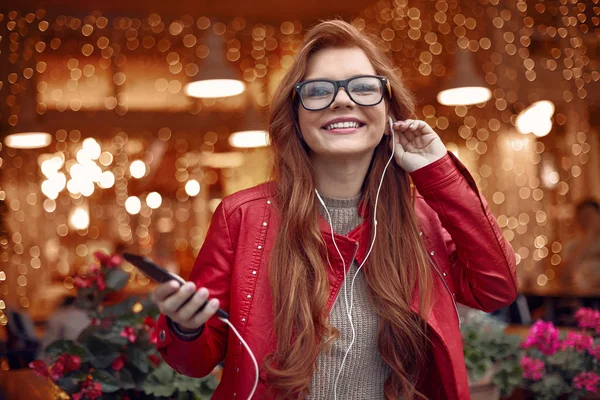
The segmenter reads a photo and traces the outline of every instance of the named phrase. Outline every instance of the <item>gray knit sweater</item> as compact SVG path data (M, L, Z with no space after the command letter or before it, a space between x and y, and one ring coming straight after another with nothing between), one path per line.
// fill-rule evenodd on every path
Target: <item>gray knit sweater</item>
M384 382L392 371L381 357L377 348L378 330L378 317L370 301L362 269L354 280L352 318L356 335L352 348L347 357L337 387L337 400L375 400L384 399ZM329 350L321 353L318 357L315 371L311 383L309 400L334 400L334 384L345 354L352 340L352 329L348 318L343 286L342 286L330 314L330 323L340 331L340 335ZM360 196L352 199L337 199L327 198L323 199L331 216L334 233L345 235L361 223L362 219L357 212ZM346 286L348 301L350 300L350 285L359 265L354 260L346 277ZM320 214L328 221L330 221L324 208L319 204Z

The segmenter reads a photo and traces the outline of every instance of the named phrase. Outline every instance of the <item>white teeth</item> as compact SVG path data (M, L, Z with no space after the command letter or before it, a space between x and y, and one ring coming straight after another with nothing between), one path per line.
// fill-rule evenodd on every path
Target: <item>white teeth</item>
M340 122L331 124L326 126L327 131L328 130L336 129L349 128L357 128L361 125L357 122L352 121L354 122Z

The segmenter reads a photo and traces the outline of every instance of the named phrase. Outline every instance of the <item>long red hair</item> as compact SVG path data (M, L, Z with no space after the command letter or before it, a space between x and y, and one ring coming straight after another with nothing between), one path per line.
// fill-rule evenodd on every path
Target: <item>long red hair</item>
M315 198L315 174L298 124L297 103L292 100L293 87L305 77L307 63L312 54L322 49L338 47L357 47L363 50L371 61L377 74L386 76L391 83L392 97L387 99L389 113L396 119L412 118L414 111L413 98L396 74L392 62L377 47L375 40L344 21L333 20L320 23L308 32L291 68L283 78L273 100L269 125L274 164L272 173L275 184L280 216L280 226L270 259L269 276L272 292L276 349L265 361L268 383L278 399L304 398L308 392L317 356L339 335L328 321L326 306L329 289L326 267L327 250L318 225L318 210ZM432 279L413 206L413 198L408 174L392 161L384 179L378 206L378 233L372 254L362 269L374 308L380 319L378 345L382 358L393 370L385 385L386 399L413 398L420 394L415 387L419 372L427 361L426 318L429 308ZM369 211L373 209L377 189L385 164L390 156L389 135L384 135L374 152L371 164L363 185L363 200ZM416 316L409 308L414 295L419 296L420 315Z

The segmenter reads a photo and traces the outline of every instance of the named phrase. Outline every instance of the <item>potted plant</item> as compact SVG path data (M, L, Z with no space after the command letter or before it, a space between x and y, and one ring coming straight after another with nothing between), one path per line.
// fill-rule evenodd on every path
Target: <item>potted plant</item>
M569 331L561 335L556 327L550 322L538 321L531 328L522 346L525 351L520 361L523 372L523 379L521 386L533 395L535 399L547 400L564 399L570 400L595 398L600 399L598 392L600 388L600 311L587 308L580 308L575 315L579 329Z
M472 400L496 400L503 396L510 395L521 381L521 368L519 364L520 340L518 336L504 334L506 325L485 313L475 310L470 310L462 321L461 332L462 333L465 362L468 374L470 391Z
M155 323L158 311L149 298L132 297L110 304L109 298L125 287L130 275L120 268L121 257L96 253L97 262L90 266L86 273L75 277L74 284L77 288L77 305L88 312L91 320L90 326L82 332L77 341L59 340L48 346L42 359L30 363L30 367L39 375L49 379L74 400L91 399L152 399L157 398L182 399L209 399L218 382L215 375L197 379L178 374L162 360L155 347L156 340Z

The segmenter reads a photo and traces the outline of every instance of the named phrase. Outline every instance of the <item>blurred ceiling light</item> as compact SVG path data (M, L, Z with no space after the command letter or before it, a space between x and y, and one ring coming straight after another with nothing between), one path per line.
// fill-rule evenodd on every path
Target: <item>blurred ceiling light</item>
M228 139L230 145L235 148L254 148L269 146L269 140L268 133L265 129L266 123L264 119L253 104L252 98L250 99L248 108L242 122L243 129L235 132L230 135Z
M88 228L90 223L89 214L86 208L81 207L77 207L73 212L70 217L69 222L72 227L79 230L83 230Z
M161 195L157 192L152 192L147 195L146 200L147 205L152 209L155 209L159 208L162 203L162 199Z
M243 93L247 85L240 79L240 75L227 59L224 40L222 36L214 34L212 30L207 33L206 44L209 50L209 54L202 63L196 76L194 77L195 81L187 84L184 89L185 93L189 96L199 98L217 98L233 96Z
M146 173L146 165L143 161L139 160L136 160L131 163L130 168L130 172L132 176L133 177L137 179L143 178Z
M534 103L522 111L516 119L516 128L523 134L533 133L536 137L543 137L550 133L553 125L551 119L555 110L554 104L551 101L543 100Z
M185 190L188 195L193 197L194 196L198 195L200 191L200 185L198 181L194 179L192 179L187 182L185 186Z
M20 149L31 149L47 147L51 143L52 139L51 135L49 133L39 132L24 132L22 133L17 133L8 135L5 139L4 142L7 147L15 148Z
M237 148L253 148L264 147L269 145L268 133L264 130L249 130L243 131L236 132L230 135L228 140L231 146Z
M445 81L437 97L439 103L446 106L472 105L482 103L490 99L492 94L489 88L487 88L485 82L475 70L473 65L472 54L470 51L459 49L456 54L454 70L450 77Z
M141 202L139 198L135 196L131 196L125 201L125 205L126 211L130 214L134 215L139 213L141 209Z

